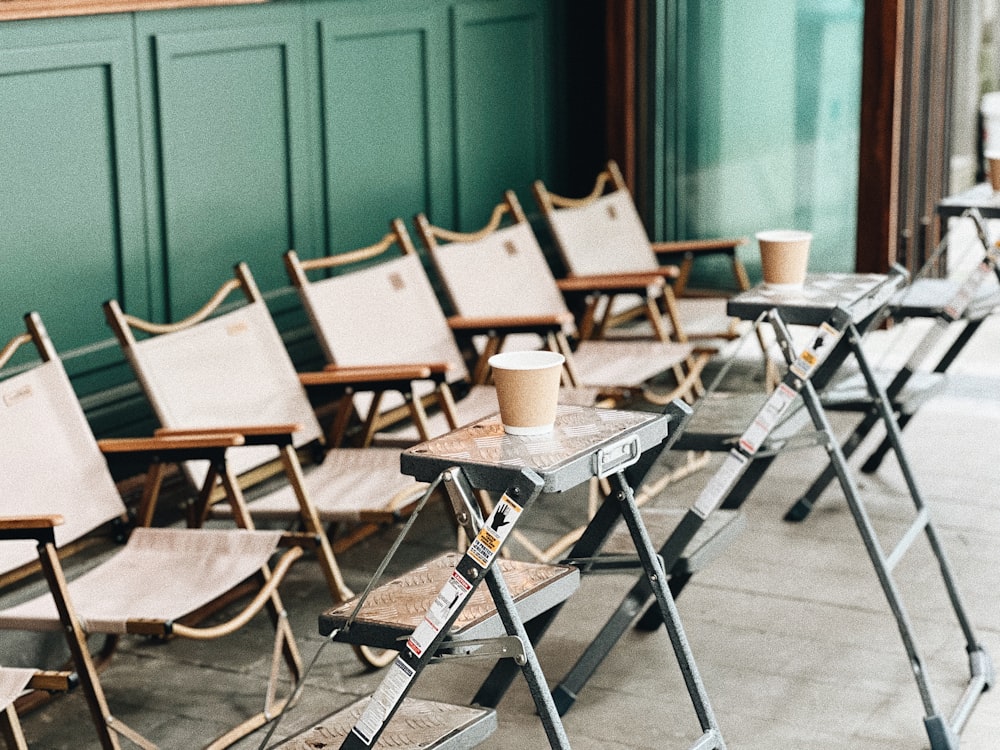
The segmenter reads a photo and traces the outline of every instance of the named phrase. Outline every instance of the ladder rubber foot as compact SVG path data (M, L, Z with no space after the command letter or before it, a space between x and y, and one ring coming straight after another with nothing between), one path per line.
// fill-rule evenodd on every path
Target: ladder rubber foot
M814 501L804 496L791 506L784 516L784 520L788 522L800 522L806 519L813 508Z
M959 750L960 742L959 738L952 729L946 720L940 716L933 716L924 718L925 727L930 741L930 750Z
M576 700L576 696L570 691L562 685L557 685L552 692L552 698L559 716L565 715L574 704Z
M635 629L644 632L653 632L660 628L663 624L663 616L655 602L651 604L635 623Z

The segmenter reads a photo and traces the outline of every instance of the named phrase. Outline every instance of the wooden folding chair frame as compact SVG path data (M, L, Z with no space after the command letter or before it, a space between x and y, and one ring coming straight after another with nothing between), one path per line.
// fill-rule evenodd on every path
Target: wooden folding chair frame
M477 378L487 378L487 358L501 349L507 336L517 333L534 333L542 337L549 349L563 354L566 359L564 383L576 387L588 386L575 364L574 348L566 335L573 327L572 317L568 312L557 314L553 312L530 317L520 315L503 317L471 318L460 312L448 321L455 330L467 336L485 335L488 339L477 364ZM656 300L658 296L672 299L668 289L659 275L638 273L577 278L555 282L560 290L601 294L629 293L643 295L656 331L656 339L665 343L687 343L677 318L674 323L681 340L672 341L669 333L663 326ZM448 275L442 271L436 253L448 243L476 243L500 230L505 221L530 228L527 217L513 191L507 190L484 227L474 232L459 232L432 225L425 214L417 214L415 223L425 246L438 267L446 289L454 301L454 293L448 289ZM664 405L679 397L693 398L702 392L700 374L710 357L710 352L694 350L683 362L672 367L676 385L669 394L654 394L645 388L642 396L652 403ZM621 387L601 387L602 396L619 402L635 388Z
M102 749L118 750L122 736L139 747L152 750L155 745L111 714L97 675L110 658L118 639L118 635L109 635L96 660L87 645L85 630L76 614L56 545L55 528L63 523L61 515L0 517L0 540L28 539L36 542L40 569L52 596L70 652L74 670L41 674L30 686L36 690L66 689L78 681L83 689ZM234 633L261 610L267 609L275 631L274 645L263 710L243 721L207 746L214 749L226 747L269 722L284 710L292 696L278 697L277 685L283 661L294 685L302 675L301 658L277 589L291 566L303 554L300 546L290 546L272 568L264 567L256 572L252 599L235 615L218 624L203 627L198 624L204 614L218 610L219 606L211 603L204 612L188 613L183 620L131 619L124 623L124 633L165 638L176 636L199 640L211 640ZM154 464L205 457L216 467L224 466L224 451L243 442L239 435L192 435L171 438L124 438L96 442L102 453L129 453L150 459ZM7 363L20 346L33 342L43 363L58 362L58 356L37 313L29 313L25 318L28 332L12 339L0 352L0 367ZM218 605L228 604L233 596L225 595ZM38 702L27 699L22 704L31 705ZM11 724L11 736L17 737Z
M687 337L680 325L680 317L676 299L685 296L720 296L719 293L692 293L688 286L695 259L700 256L724 255L729 259L738 292L751 288L749 278L736 250L748 240L741 238L649 242L650 251L649 268L633 269L637 273L654 273L673 281L672 287L668 286L658 301L662 308L658 315L667 315L675 329L677 340L686 341ZM556 194L547 189L543 181L537 180L531 185L537 204L551 227L552 218L559 209L587 206L610 192L622 191L632 201L625 181L615 161L611 160L597 176L591 193L586 196L574 198ZM644 305L624 311L613 311L614 292L602 297L592 297L588 302L580 321L581 336L602 338L609 329L644 315L656 329L663 325L652 320L654 313L647 301ZM568 268L574 267L568 251L558 240L558 236L554 230L557 248ZM701 336L736 338L735 320L726 331ZM570 273L568 277L560 282L567 292L577 291L574 274ZM679 265L673 265L670 261L679 261Z
M369 446L380 431L410 417L422 441L431 438L427 414L427 407L437 406L445 416L450 430L458 426L455 399L447 377L453 366L450 362L432 361L386 365L344 366L336 364L336 353L330 350L323 336L318 336L328 362L323 372L338 374L356 381L339 400L336 419L329 433L331 445L338 445L344 440L351 417L357 413L353 403L353 395L359 391L373 391L374 398L363 421L361 445ZM390 231L377 242L369 246L334 255L302 260L293 249L284 254L284 263L289 279L299 292L316 332L324 330L325 325L308 302L309 273L322 272L389 256L393 251L405 255L416 255L415 248L401 221L395 220ZM383 411L381 406L384 395L391 390L403 395L404 405L400 408ZM424 395L417 394L416 383L433 381L433 391Z
M294 494L301 531L295 536L312 544L334 602L347 600L352 594L337 563L330 537L310 496L306 479L299 457L299 451L311 447L297 448L293 437L300 428L298 424L244 425L204 428L163 427L155 431L158 437L180 437L190 434L238 434L247 446L272 446L278 450L278 471L284 473ZM104 304L107 319L127 355L137 342L133 329L151 335L182 331L210 318L232 294L240 292L248 304L267 305L247 265L242 262L235 267L235 278L226 281L201 309L184 319L170 324L153 323L124 313L114 299ZM299 374L297 378L303 386L331 391L342 399L359 387L381 388L388 381L390 385L398 382L401 376L431 377L428 368L413 368L389 372L351 368ZM361 515L359 532L351 537L352 541L387 523L395 522L412 510L424 488L415 483L398 491L380 511L364 511ZM205 482L197 505L196 524L208 517L213 502L224 497L232 504L243 506L236 521L246 528L253 528L252 510L247 507L240 490L240 483L228 476L228 467L219 467L216 474L223 485L224 493L213 492L215 483ZM391 654L378 653L359 647L355 652L366 666L381 667L391 658ZM249 482L259 479L260 471L249 472Z

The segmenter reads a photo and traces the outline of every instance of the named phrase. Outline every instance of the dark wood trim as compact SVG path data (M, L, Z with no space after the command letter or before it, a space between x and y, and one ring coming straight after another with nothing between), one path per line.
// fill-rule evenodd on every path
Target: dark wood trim
M885 272L896 259L899 203L899 168L900 118L902 89L901 66L903 42L902 24L903 0L867 0L865 7L863 42L858 202L856 269L860 272Z
M637 107L636 71L637 67L636 0L607 0L605 10L606 28L605 32L606 62L606 133L608 157L617 161L631 192L635 194L637 151L636 113Z
M267 0L0 0L0 21L5 21L73 16L193 7L261 3Z

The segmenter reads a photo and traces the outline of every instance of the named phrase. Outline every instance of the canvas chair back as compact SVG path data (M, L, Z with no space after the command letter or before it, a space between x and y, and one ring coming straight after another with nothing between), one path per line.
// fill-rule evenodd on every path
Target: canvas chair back
M248 280L254 292L249 302L227 312L202 319L195 316L171 326L169 331L141 339L119 334L128 357L163 427L184 429L269 424L299 424L302 428L294 435L294 445L301 446L321 438L322 432L305 391L263 299L258 296L248 269L242 265L237 268L241 278ZM272 446L248 446L229 452L229 468L239 474L278 458L278 449ZM203 462L188 462L185 466L196 486L201 486L207 467Z
M3 469L0 473L0 516L62 515L66 522L56 528L56 539L59 546L78 539L101 525L125 514L125 508L63 366L54 353L40 320L34 319L32 334L44 361L0 382L0 432L3 436ZM8 572L38 559L36 544L30 541L11 541L0 545L0 572Z
M447 363L450 367L446 375L449 383L468 381L469 374L434 290L402 222L397 219L388 233L375 245L335 256L302 261L293 253L286 254L286 267L299 293L328 362L341 366L392 365ZM309 279L305 272L342 267L359 259L367 260L368 264L327 278ZM372 398L371 393L357 393L352 400L360 415L367 415ZM403 404L402 395L387 391L380 402L381 409L388 410ZM430 380L414 383L414 395L424 396L432 392L435 386Z
M607 169L599 174L592 193L584 198L574 199L558 196L548 191L539 180L534 186L535 195L553 235L562 258L570 274L576 276L639 272L656 272L660 266L632 197L616 167L611 163Z
M477 233L459 234L432 227L424 216L418 217L418 226L456 312L465 317L564 315L569 317L569 311L542 250L513 191L507 191L503 203L497 206L487 226ZM514 222L501 227L505 220Z

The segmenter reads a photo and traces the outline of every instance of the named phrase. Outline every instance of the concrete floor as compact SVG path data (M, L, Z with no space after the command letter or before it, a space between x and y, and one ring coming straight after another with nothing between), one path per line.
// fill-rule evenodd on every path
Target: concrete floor
M782 522L784 511L824 463L823 451L810 449L781 456L744 506L748 527L723 557L695 577L677 600L681 617L728 747L746 750L916 749L928 747L918 692L898 634L844 500L831 490L804 525ZM1000 320L983 329L954 367L950 390L924 407L905 432L906 447L951 563L973 626L995 660L1000 656L1000 497L995 478L998 463ZM268 626L263 618L235 637L210 643L174 641L163 645L127 638L102 680L113 712L164 748L198 748L252 708L269 658ZM600 750L688 747L700 733L662 628L655 633L628 632L579 697L564 724L575 749ZM923 543L901 563L897 576L942 712L948 716L969 675L964 643ZM540 646L538 656L551 682L560 678L633 579L617 574L587 577ZM382 674L363 671L349 647L333 643L321 650L298 705L282 720L275 737L287 736L374 689ZM95 747L83 701L77 694L62 697L22 719L32 749ZM306 561L298 563L282 590L293 628L307 661L321 648L316 615L330 604L316 565ZM499 707L499 730L480 747L496 750L547 746L523 680L518 682ZM874 520L889 540L896 539L909 506L895 461L888 461L877 474L858 479ZM429 667L415 685L414 696L466 703L492 662L463 659ZM451 541L442 509L431 506L420 518L391 573L445 549ZM996 750L1000 745L1000 687L984 694L962 734L962 750ZM582 511L579 496L547 497L522 523L542 540L574 522ZM390 531L361 543L339 557L350 584L360 590L392 540ZM659 506L688 507L707 482L719 458L710 467L672 485L653 502ZM240 749L258 748L263 738L261 733L236 745ZM679 459L668 455L664 468Z

